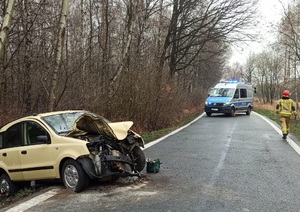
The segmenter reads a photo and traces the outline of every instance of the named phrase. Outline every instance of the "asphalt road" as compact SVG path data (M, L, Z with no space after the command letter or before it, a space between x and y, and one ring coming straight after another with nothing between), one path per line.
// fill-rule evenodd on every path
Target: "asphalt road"
M39 193L16 204L2 210L3 211L90 211L118 211L151 212L164 211L168 212L201 211L243 211L300 211L300 161L299 152L300 141L290 136L287 141L283 141L280 134L279 126L264 119L255 113L251 113L250 117L240 113L235 117L226 117L222 115L212 115L212 117L201 116L197 121L165 138L149 144L145 150L146 157L154 159L159 158L162 164L159 172L154 174L143 171L143 178L128 178L110 183L95 183L87 190L78 194L67 191L59 184L43 193Z

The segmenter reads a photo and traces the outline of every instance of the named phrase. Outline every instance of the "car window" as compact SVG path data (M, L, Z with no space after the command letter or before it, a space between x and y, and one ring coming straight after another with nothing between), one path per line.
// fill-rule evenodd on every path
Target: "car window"
M3 139L3 148L16 147L21 146L22 144L22 127L21 123L19 123L12 126L5 131Z
M0 133L0 149L4 148L3 147L3 133Z
M74 113L67 113L52 115L41 118L56 132L56 133L61 135L64 134L65 134L73 129L73 126L75 122L75 120L83 114L83 112L76 112Z
M46 136L48 141L50 138L50 137L47 131L37 123L33 122L24 122L24 132L25 144L28 145L32 145L45 143L46 142L42 142L38 139L39 137L40 136Z

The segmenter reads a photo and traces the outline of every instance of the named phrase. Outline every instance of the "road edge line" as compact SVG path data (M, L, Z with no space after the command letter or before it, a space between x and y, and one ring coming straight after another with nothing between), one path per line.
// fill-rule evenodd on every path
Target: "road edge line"
M192 121L185 125L179 128L164 136L160 138L150 142L146 144L144 148L142 149L146 149L156 144L170 136L175 134L187 127L189 126L201 118L202 118L205 113L200 114L197 118L196 118Z
M255 112L254 113L259 116L267 122L271 127L277 131L279 135L282 135L282 132L280 128L278 127L273 123L265 117L262 115ZM286 139L288 144L300 155L300 148L291 138L287 137L287 139Z
M5 211L8 212L19 212L26 211L26 210L31 208L40 203L52 197L58 193L60 189L52 189L46 192L36 196L31 199L17 205Z

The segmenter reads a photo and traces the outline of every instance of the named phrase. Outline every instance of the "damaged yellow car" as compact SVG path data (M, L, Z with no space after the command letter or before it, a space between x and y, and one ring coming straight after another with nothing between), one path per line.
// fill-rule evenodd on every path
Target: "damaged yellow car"
M12 122L4 126L0 129L0 193L4 196L9 196L15 193L17 188L17 182L37 180L56 179L61 179L65 187L76 192L80 192L88 187L90 179L101 179L109 177L134 176L140 176L140 172L144 169L146 161L143 150L144 144L142 137L130 129L133 125L133 121L117 122L111 122L96 114L88 111L76 110L38 114L22 118Z

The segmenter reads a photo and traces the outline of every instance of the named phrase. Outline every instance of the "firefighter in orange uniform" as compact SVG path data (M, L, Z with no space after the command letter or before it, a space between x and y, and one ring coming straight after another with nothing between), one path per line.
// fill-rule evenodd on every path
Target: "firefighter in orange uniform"
M281 138L286 139L290 129L290 123L292 115L295 115L295 117L297 116L296 111L294 100L290 99L290 94L289 90L284 90L282 96L282 97L278 102L276 106L276 113L280 115L280 121L283 137Z

